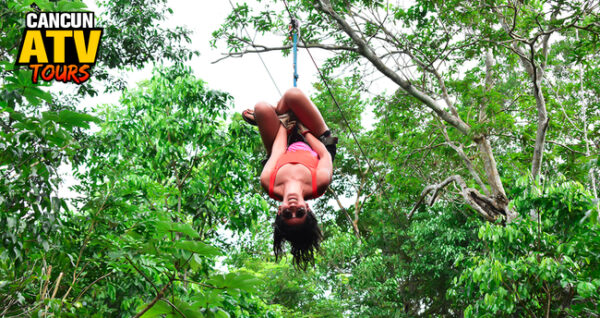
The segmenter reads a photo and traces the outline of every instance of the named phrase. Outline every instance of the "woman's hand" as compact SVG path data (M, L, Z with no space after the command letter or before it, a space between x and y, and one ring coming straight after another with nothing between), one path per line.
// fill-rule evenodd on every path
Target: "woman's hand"
M296 125L299 133L303 136L307 136L305 135L311 131L299 121L297 121Z

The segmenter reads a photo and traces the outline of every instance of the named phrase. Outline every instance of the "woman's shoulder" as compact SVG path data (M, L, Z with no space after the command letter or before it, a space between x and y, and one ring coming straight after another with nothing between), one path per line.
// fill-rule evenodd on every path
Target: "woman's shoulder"
M270 167L266 165L264 166L260 176L260 183L263 188L268 192L269 190L271 176L274 171L274 167Z

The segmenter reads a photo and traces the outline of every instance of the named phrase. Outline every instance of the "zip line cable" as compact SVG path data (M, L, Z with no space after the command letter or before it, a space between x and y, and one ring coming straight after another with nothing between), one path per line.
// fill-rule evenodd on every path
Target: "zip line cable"
M366 155L361 146L356 136L344 114L340 106L332 92L328 83L325 77L320 69L317 64L308 47L305 42L303 37L299 37L302 42L314 65L317 70L322 81L325 85L327 89L343 120L351 134L362 155L365 159L368 165L370 171L374 171L371 164L369 159ZM283 0L283 2L289 15L291 19L295 19L291 12L289 8L286 0ZM377 182L380 189L384 189L381 185L381 177ZM388 197L384 196L386 200L386 202ZM388 205L392 206L391 205L388 200Z
M277 84L268 68L261 55L258 51L258 56L270 78L276 89L282 98L282 94ZM250 37L249 33L243 24L242 23L242 28L250 40L253 47L255 47L252 37ZM229 0L229 2L231 6L233 11L236 15L241 22L241 19L234 7L233 3Z

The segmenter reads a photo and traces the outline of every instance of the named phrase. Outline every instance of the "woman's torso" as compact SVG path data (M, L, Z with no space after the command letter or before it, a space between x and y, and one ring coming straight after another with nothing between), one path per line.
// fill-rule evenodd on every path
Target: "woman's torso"
M282 197L285 183L291 180L302 182L302 188L305 199L318 196L316 192L317 187L316 180L316 169L319 160L317 154L306 144L302 142L296 142L288 147L285 154L280 157L272 174L270 180L269 191L269 195L274 198L280 200Z

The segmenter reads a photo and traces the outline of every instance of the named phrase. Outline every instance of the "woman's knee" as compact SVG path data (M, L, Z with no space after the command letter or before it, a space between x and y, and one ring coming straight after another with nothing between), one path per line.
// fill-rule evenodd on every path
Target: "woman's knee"
M288 105L298 103L298 102L308 100L308 99L303 92L299 89L295 87L289 89L285 92L283 97Z
M274 109L269 103L262 101L256 104L254 108L255 116L256 117L264 117L269 115L267 114L274 112Z

